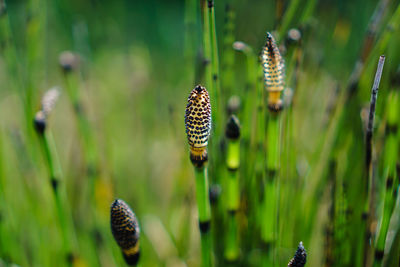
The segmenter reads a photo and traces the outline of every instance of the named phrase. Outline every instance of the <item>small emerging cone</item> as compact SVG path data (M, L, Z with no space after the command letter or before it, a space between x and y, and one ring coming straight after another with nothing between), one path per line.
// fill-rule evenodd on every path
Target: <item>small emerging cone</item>
M225 131L225 134L227 138L235 140L239 138L240 136L240 124L239 120L235 115L231 115L228 120Z
M209 96L207 89L198 84L191 92L188 98L188 103L186 107L185 120L186 131L189 145L190 145L190 156L192 163L196 166L201 166L207 159L207 151L208 139L210 134L211 128L211 108Z
M281 93L284 88L284 83L285 69L284 60L281 55L277 45L273 37L270 33L267 33L267 40L265 45L262 51L262 61L263 67L265 88L268 92L268 106L269 110L274 111L279 111L283 108L283 104L281 98Z
M127 264L132 265L136 265L138 262L140 254L139 240L140 236L140 230L139 226L138 221L135 215L128 205L122 200L116 199L111 206L111 228L114 238L121 249L125 260Z
M66 73L76 70L79 66L80 63L80 59L79 55L70 51L64 51L60 54L59 59L59 63L63 71Z
M300 242L297 249L295 254L288 264L288 267L301 267L305 266L306 262L307 254L302 242Z

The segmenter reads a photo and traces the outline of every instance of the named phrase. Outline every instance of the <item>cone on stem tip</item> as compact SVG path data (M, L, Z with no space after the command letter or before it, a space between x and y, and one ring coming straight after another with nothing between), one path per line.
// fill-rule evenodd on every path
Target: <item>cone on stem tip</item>
M79 55L70 51L64 51L60 54L59 59L59 63L63 71L66 73L70 72L78 68L80 63L80 60Z
M300 242L297 249L295 254L288 264L288 267L301 267L305 266L306 262L307 254L302 242Z
M190 158L192 162L195 166L200 167L207 161L207 151L208 139L210 134L211 128L211 107L210 102L209 95L205 87L200 86L202 85L197 85L191 92L188 98L188 103L186 107L185 120L185 124L188 141L190 148Z
M34 123L35 130L40 134L43 134L46 128L46 122L47 118L53 109L59 97L60 93L60 91L58 87L54 87L45 92L45 93L42 98L41 103L41 109L35 114Z
M227 138L235 140L239 138L240 136L240 123L238 119L235 115L231 115L228 120L225 131L225 134Z
M124 201L120 199L116 199L111 206L111 228L114 238L121 249L125 260L127 264L132 265L137 265L140 255L139 239L140 237L140 229L138 221L135 215L128 205Z
M284 60L281 55L277 45L272 35L267 31L267 40L265 45L262 51L262 61L264 76L264 82L265 88L268 93L268 107L270 111L279 112L283 107L283 103L281 99L281 93L284 88L284 83L285 69Z

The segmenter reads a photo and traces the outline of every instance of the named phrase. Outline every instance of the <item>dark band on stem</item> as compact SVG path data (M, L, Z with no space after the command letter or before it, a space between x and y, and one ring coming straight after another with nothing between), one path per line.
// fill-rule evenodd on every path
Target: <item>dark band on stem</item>
M261 249L264 251L268 251L273 247L273 243L275 242L267 241L261 241Z
M59 183L58 179L54 177L51 177L51 185L54 191L57 191Z
M74 261L76 257L75 257L73 253L69 252L66 254L66 259L67 263L72 264L73 264Z
M46 128L46 122L45 118L41 118L37 116L36 116L34 120L34 127L36 131L39 135L43 135Z
M363 212L361 215L362 220L367 220L367 219L369 215L369 213L367 212Z
M394 125L388 123L386 126L386 131L387 133L391 133L396 134L398 130L398 126L396 124L392 124Z
M208 8L213 8L214 6L214 1L212 0L208 0Z
M375 253L375 258L378 260L382 260L384 256L384 251L382 250L376 250Z
M193 165L197 168L203 168L206 164L208 160L208 154L206 153L201 156L201 157L190 154L190 159Z
M221 192L221 188L218 184L214 184L213 186L212 184L209 190L209 196L210 204L213 205L217 203L219 199Z
M209 232L211 224L212 223L208 220L209 221L202 221L204 222L199 221L199 228L201 233L203 234Z
M280 102L274 103L268 103L268 110L274 114L279 114L279 112L283 110L283 104L280 100Z
M239 210L237 209L229 209L228 212L228 214L232 216L236 215L236 212L237 214Z
M138 262L140 258L140 250L135 253L130 255L128 255L124 253L122 253L125 260L127 264L135 266Z
M275 169L268 169L266 170L267 176L268 177L272 177L272 178L276 176L277 172L277 170Z
M386 187L387 189L392 187L393 186L393 182L394 180L392 176L388 176L386 183Z

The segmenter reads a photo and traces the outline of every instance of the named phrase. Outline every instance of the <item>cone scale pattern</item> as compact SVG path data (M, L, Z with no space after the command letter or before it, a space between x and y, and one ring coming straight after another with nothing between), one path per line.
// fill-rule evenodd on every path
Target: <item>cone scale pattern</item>
M284 60L281 55L275 41L273 37L270 33L267 33L267 40L265 45L262 51L262 61L264 74L264 78L265 88L268 93L268 108L272 111L279 111L283 108L282 100L280 99L284 86L285 69Z
M112 233L117 243L122 250L123 255L126 262L130 265L136 265L139 259L140 251L139 245L140 231L138 221L135 215L127 204L122 200L118 199L113 202L111 209L111 227Z
M305 266L306 262L307 254L302 242L300 242L294 256L290 261L288 265L288 267L301 267Z
M188 98L188 103L186 107L185 120L186 131L189 145L190 147L190 153L191 159L194 164L203 162L207 161L207 151L208 139L210 134L211 126L211 107L210 102L209 95L207 91L203 86L197 85L191 92Z

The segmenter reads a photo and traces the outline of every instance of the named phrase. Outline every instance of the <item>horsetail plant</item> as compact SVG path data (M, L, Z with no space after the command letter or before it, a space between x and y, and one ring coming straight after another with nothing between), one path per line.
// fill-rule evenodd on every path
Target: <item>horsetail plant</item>
M87 163L87 171L90 178L94 178L95 170L97 167L97 151L89 121L85 113L84 107L82 106L79 86L80 70L79 72L80 59L79 55L70 51L65 51L60 54L59 59L59 63L63 73L64 81L66 90L69 98L72 103L74 111L76 115L78 124L78 128L81 133L83 140L85 148L85 156ZM94 179L90 179L92 184ZM93 189L94 184L90 187Z
M239 173L240 159L240 126L239 121L235 115L231 115L226 126L225 135L227 139L227 149L226 164L228 172L228 175L226 183L226 191L228 219L227 236L226 240L225 255L226 260L230 262L234 262L238 260L239 254L238 226L237 217L237 213L239 209L240 203Z
M212 96L215 98L213 103L217 104L217 108L216 121L216 127L215 131L217 136L219 136L221 119L222 109L221 111L222 106L221 103L223 103L221 97L222 97L221 93L219 71L219 61L217 40L216 31L215 17L215 13L214 0L207 0L207 8L209 23L208 22L209 29L208 34L209 32L209 41L211 60L211 79L213 86L213 91Z
M372 152L373 147L372 144L373 130L375 115L376 104L378 91L383 69L384 64L385 60L385 56L381 55L379 59L378 65L371 93L370 107L369 112L368 123L366 131L366 147L365 162L367 182L365 180L366 190L364 197L365 203L365 210L363 215L365 227L365 231L364 264L368 264L371 260L371 252L373 249L369 244L372 237L372 229L371 225L375 219L375 190L376 182L373 175Z
M111 206L110 218L111 230L115 240L120 247L122 251L123 256L125 260L128 265L137 266L140 256L140 229L138 221L136 216L128 205L124 201L120 199L116 199Z
M72 231L71 224L68 218L65 203L65 192L60 192L61 169L53 138L51 134L48 130L48 118L54 107L59 97L59 88L55 87L46 92L42 98L41 105L41 109L36 114L34 118L34 128L38 135L45 158L50 177L50 181L53 191L55 199L56 208L63 238L63 244L67 259L73 259L74 255L71 250L71 244L68 235ZM72 263L68 261L69 264Z
M306 263L307 258L307 254L302 242L300 242L294 256L290 261L288 264L288 267L304 267Z
M81 58L78 53L66 50L60 53L58 62L61 70L64 83L64 87L73 109L77 124L77 128L79 132L82 143L82 151L85 162L85 176L88 186L88 195L89 201L85 202L89 204L93 203L94 208L90 209L92 218L98 218L101 216L103 220L94 219L93 221L86 220L93 223L94 232L100 235L104 232L103 229L108 227L108 223L106 220L106 215L96 199L99 187L95 187L100 184L99 169L99 157L98 148L93 128L91 124L82 100L81 82L82 78ZM100 251L104 248L106 249L110 249L110 242L96 242L96 249ZM97 259L101 260L101 255L97 253ZM105 239L110 238L107 236L101 236Z
M267 32L267 40L262 52L262 60L264 75L264 85L268 95L267 107L269 111L269 115L267 118L267 128L265 140L267 149L266 156L266 176L263 208L264 210L261 223L262 227L261 233L263 242L265 243L269 253L274 253L274 249L276 240L277 226L278 178L281 139L280 135L281 125L281 112L283 108L283 103L281 99L281 94L284 88L284 75L285 69L284 62L273 36ZM264 264L270 265L268 261ZM275 256L272 254L272 259Z
M262 51L262 61L264 73L264 82L265 88L268 93L268 109L273 112L278 112L282 110L283 104L281 98L281 94L284 88L284 84L285 68L284 62L274 38L268 31L267 34L267 41Z
M395 206L397 190L399 182L397 178L399 174L396 169L396 163L398 151L398 129L397 124L399 120L398 115L398 111L400 106L399 89L399 77L393 77L391 83L392 89L388 96L386 107L387 119L385 133L385 140L383 160L384 169L383 172L383 177L385 180L385 185L383 213L377 231L377 235L375 247L375 251L374 266L381 266L384 254L385 245L391 217ZM393 76L400 75L399 70Z
M46 131L47 127L47 123L48 117L53 109L57 100L59 96L59 89L55 87L47 91L44 95L41 102L41 108L36 114L34 118L34 127L40 139L45 155L50 176L51 183L55 193L58 194L57 187L59 180L59 168L57 171L56 166L57 162L55 162L54 154L52 154L51 141L51 135Z
M186 107L185 122L186 132L190 149L190 159L194 167L196 184L196 194L199 216L199 227L201 235L202 261L202 266L212 266L212 261L211 255L212 247L212 242L210 233L211 215L211 211L209 199L209 185L207 168L208 156L207 150L208 140L211 129L211 110L210 99L206 88L198 84L191 92L188 98L188 103Z

